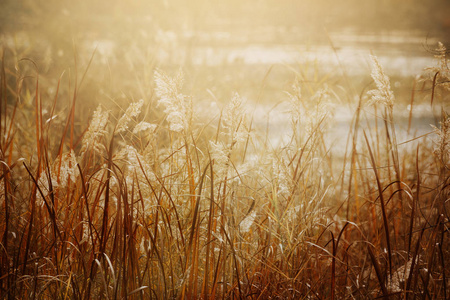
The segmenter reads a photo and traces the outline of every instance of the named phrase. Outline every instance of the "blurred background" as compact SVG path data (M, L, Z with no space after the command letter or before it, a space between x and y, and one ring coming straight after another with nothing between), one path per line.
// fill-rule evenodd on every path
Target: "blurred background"
M445 44L450 38L450 2L446 0L367 0L363 1L351 0L334 1L330 0L303 1L295 0L258 0L242 1L194 0L190 1L174 0L155 1L151 0L70 1L52 0L43 1L23 0L2 0L0 4L0 33L3 37L2 43L8 42L23 51L31 44L46 63L67 55L71 56L74 43L80 51L92 51L96 46L100 54L113 61L122 59L136 47L144 51L155 51L159 63L194 64L215 64L236 62L241 59L249 63L293 62L289 53L275 57L268 57L271 53L263 50L284 46L286 52L305 47L330 46L330 39L338 49L349 47L362 47L376 50L384 48L392 50L392 44L406 53L421 51L420 44L434 43L438 39ZM248 58L243 51L231 51L250 46L254 47L253 59ZM4 41L5 36L16 40Z
M250 99L271 103L278 101L280 91L289 90L295 77L301 76L303 81L326 83L338 93L341 87L354 90L354 98L370 80L369 53L376 54L395 84L396 94L410 95L411 79L433 62L433 52L439 40L447 45L450 41L450 0L340 0L253 0L245 1L193 0L189 1L179 0L95 0L91 1L45 0L1 0L0 5L0 45L4 50L5 57L14 58L19 69L27 68L26 63L17 63L21 58L28 57L36 63L43 80L54 86L62 72L67 77L84 71L93 55L82 91L91 102L108 100L151 98L154 68L161 68L170 73L182 67L186 75L187 90L199 99L211 99L212 93L216 101L227 101L232 93L237 92ZM264 80L264 93L259 92Z

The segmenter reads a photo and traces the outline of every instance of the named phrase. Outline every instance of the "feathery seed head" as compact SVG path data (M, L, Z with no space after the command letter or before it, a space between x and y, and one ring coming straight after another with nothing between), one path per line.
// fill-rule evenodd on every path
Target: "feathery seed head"
M239 230L240 228L241 233L245 233L249 231L256 217L256 211L254 211L251 213L242 220L239 225Z
M44 197L48 196L51 190L53 190L57 189L61 190L67 187L70 182L75 183L78 176L77 164L76 155L73 150L67 153L63 153L61 157L57 157L49 171L50 172L42 172L38 180L37 179L38 186ZM45 204L41 194L37 189L36 196L40 205L42 206ZM51 189L50 188L50 182L51 184Z
M157 126L154 124L149 123L144 121L142 121L135 126L133 130L133 134L138 134L136 133L144 132L148 131L153 132L155 131Z
M142 99L137 102L129 104L131 105L127 108L127 109L124 114L119 120L117 124L116 131L117 132L123 132L127 130L128 128L128 124L131 119L139 115L145 100Z
M393 107L395 98L390 86L390 81L389 77L385 74L383 69L376 56L371 55L372 63L372 71L371 75L376 84L377 88L373 90L369 91L369 95L371 95L371 99L370 103L373 104L380 103L392 108Z
M155 71L155 75L154 78L156 86L155 90L157 97L159 97L158 105L162 105L165 107L165 111L170 130L177 132L188 131L193 117L192 99L183 95L181 91L184 79L181 69L176 76L172 78L164 74L159 71Z
M93 117L88 129L83 137L81 153L84 153L88 148L93 147L94 150L99 151L100 149L98 143L101 137L106 133L105 128L108 121L109 115L108 111L102 111L101 105L99 105L93 115Z
M212 160L214 160L215 171L219 177L223 177L227 173L229 157L230 157L230 148L226 146L219 142L216 143L212 141L211 140L209 144L210 146L210 151Z
M294 92L293 94L287 93L289 97L290 110L291 120L292 124L298 124L300 121L302 113L301 106L301 88L298 82L296 80L296 82L292 87Z
M155 92L158 98L159 96L161 102L167 102L165 101L171 102L171 98L176 98L178 94L180 94L183 86L184 80L184 76L182 70L180 69L175 77L171 77L163 73L159 70L155 71L154 78L156 86Z
M46 172L42 172L38 180L37 181L37 185L39 189L36 190L36 196L37 202L39 206L43 207L45 203L44 199L42 197L43 195L46 199L50 192L50 183L53 190L54 189L58 187L58 182L56 177L52 174L49 176Z
M443 43L439 42L438 45L436 58L439 59L439 63L438 68L435 72L439 71L439 76L441 79L439 84L444 88L449 91L450 91L450 69L448 65L447 56L447 50Z
M59 157L55 160L54 165L54 172L57 174L59 168L59 183L60 187L65 187L70 180L74 184L78 175L77 164L76 156L73 150L68 153L63 154L61 160Z
M434 127L436 126L431 125L438 136L438 140L435 142L436 146L434 150L435 155L436 155L441 159L443 163L446 163L450 157L450 117L446 115L445 117L444 115L444 119L440 124L440 128Z
M245 111L243 107L242 100L239 94L236 93L227 107L226 107L223 118L223 127L228 130L226 134L230 137L230 146L237 142L244 141L247 133L245 130L246 126L245 121Z
M437 65L432 67L426 68L427 71L422 78L422 81L426 81L431 82L436 86L442 87L442 88L450 92L450 69L448 65L448 61L447 57L448 51L444 44L438 41L438 45L436 49L434 49L435 55L436 60L437 58Z
M447 55L447 50L445 46L442 42L438 42L438 46L436 50L437 52L438 53L434 56L439 60L439 69L442 70L447 70L448 72L449 68L447 62L447 58L446 53Z

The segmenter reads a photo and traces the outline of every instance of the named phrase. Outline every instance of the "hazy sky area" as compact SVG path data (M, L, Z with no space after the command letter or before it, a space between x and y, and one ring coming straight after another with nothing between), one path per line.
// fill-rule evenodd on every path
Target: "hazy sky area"
M125 48L130 43L146 45L161 42L161 33L169 31L178 36L183 35L184 41L196 45L204 43L311 43L315 44L328 41L325 32L346 31L363 34L386 34L393 31L421 31L423 35L443 39L450 39L450 2L445 0L420 1L416 0L344 0L340 1L324 0L311 1L287 0L282 1L268 0L236 1L200 0L186 1L176 0L154 1L135 0L131 1L59 1L3 0L0 5L0 31L2 35L23 32L27 32L31 38L45 43L65 47L73 41L94 40L108 40L122 43ZM216 35L207 35L213 31ZM174 38L169 35L165 39Z

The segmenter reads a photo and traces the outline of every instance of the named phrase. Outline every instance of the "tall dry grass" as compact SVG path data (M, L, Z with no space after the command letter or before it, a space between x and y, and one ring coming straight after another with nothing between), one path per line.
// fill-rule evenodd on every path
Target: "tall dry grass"
M291 127L281 145L274 145L257 130L243 98L236 93L221 110L209 112L209 118L199 117L194 97L183 93L184 74L180 69L174 77L155 69L152 99L133 100L116 112L102 103L88 117L76 115L82 102L78 95L84 77L71 83L64 108L59 92L65 77L60 78L51 98L44 92L37 68L31 60L19 61L28 68L10 68L7 55L2 56L0 95L1 203L0 291L2 299L123 299L189 299L198 298L301 299L422 298L445 299L449 297L449 251L448 220L450 122L442 101L448 99L449 73L445 47L441 43L437 51L439 63L420 76L421 90L413 91L410 109L414 108L415 94L422 93L433 107L443 106L440 125L433 134L398 143L394 98L388 76L373 56L374 90L362 91L349 132L347 148L343 157L328 141L330 129L333 125L332 106L335 96L328 88L304 91L301 82L296 82L288 94L290 109L286 116Z

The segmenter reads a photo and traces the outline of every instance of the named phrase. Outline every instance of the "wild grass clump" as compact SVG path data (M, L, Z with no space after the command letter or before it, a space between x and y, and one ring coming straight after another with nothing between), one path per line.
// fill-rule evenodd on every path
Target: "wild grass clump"
M132 101L117 110L101 102L88 118L76 114L82 100L78 98L79 83L73 84L65 108L60 106L59 81L52 98L43 97L38 71L24 74L7 66L8 58L3 55L0 88L0 146L1 172L0 199L1 267L0 286L2 299L55 299L124 298L139 299L248 298L252 299L357 298L422 298L445 299L450 296L448 267L450 263L448 221L450 120L443 104L440 125L430 129L431 135L419 137L409 135L407 142L397 142L396 105L389 78L376 58L372 57L375 88L361 94L349 132L347 149L342 157L329 141L337 95L325 87L305 96L302 92L302 82L296 81L288 93L289 111L285 114L290 126L280 144L273 144L255 129L245 98L235 93L221 110L209 112L209 116L199 115L194 96L186 95L183 86L185 76L181 70L174 76L155 69L153 81L154 92L147 98ZM433 108L448 98L448 67L445 47L441 43L438 48L439 64L421 75L422 89L415 92L427 96ZM414 107L414 92L410 108Z

